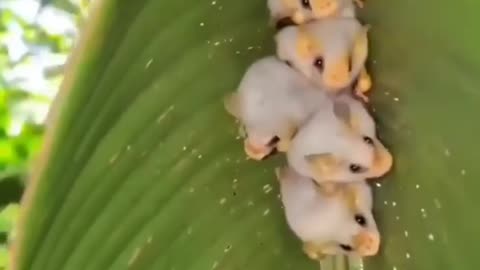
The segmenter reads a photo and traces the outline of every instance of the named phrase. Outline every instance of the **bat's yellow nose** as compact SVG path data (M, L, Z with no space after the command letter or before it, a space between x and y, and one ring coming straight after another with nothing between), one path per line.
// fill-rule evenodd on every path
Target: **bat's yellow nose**
M336 90L337 89L347 87L350 81L349 66L347 61L342 61L332 66L330 69L327 67L324 72L324 82L326 87Z
M336 0L314 0L310 3L312 4L312 9L315 16L315 17L320 18L325 17L332 16L336 14L338 9L338 1Z
M380 244L380 237L378 233L369 232L365 231L362 231L362 232L355 236L354 239L354 245L356 249L360 256L373 256L377 254L379 250Z

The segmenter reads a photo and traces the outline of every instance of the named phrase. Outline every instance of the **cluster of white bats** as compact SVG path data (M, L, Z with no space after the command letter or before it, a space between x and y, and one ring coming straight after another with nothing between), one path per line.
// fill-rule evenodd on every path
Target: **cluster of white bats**
M249 67L235 92L229 94L225 99L225 106L228 112L239 120L245 132L244 150L251 159L261 161L276 151L286 153L288 164L275 170L280 184L281 196L287 222L290 228L303 243L303 250L311 259L320 260L326 255L351 254L362 256L372 256L377 254L380 246L380 236L372 211L372 191L366 180L381 177L390 171L393 163L393 157L376 135L376 123L367 109L368 99L366 95L372 85L372 80L365 67L368 54L368 38L369 26L362 25L356 17L356 8L364 4L353 0L267 0L273 24L277 25L275 54L258 60Z

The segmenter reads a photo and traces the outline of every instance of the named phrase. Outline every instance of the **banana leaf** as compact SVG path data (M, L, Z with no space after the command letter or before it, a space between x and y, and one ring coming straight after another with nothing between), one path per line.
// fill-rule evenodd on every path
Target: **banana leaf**
M52 110L43 150L33 169L25 197L16 240L11 255L14 270L193 269L318 269L319 265L307 259L301 252L300 245L286 225L280 205L273 169L284 161L279 156L262 163L246 160L238 136L237 126L223 110L222 97L235 88L247 66L259 57L273 53L273 31L268 19L265 1L189 0L168 1L150 0L123 1L117 0L92 1L89 20L78 45L70 60L64 83ZM471 0L451 1L369 1L361 14L362 21L371 25L371 50L369 66L374 78L372 101L380 135L395 155L395 168L387 177L373 184L376 200L374 211L383 237L379 256L358 261L332 258L323 263L322 269L423 269L480 269L476 246L480 239L480 220L477 211L480 169L475 158L479 153L477 116L480 112L479 76L480 64L480 37L478 33L480 2Z

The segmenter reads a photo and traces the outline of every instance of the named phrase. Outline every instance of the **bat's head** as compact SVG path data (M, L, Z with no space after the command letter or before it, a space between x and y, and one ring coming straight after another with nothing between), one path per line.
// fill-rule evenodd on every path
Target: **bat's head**
M368 111L364 104L356 100L347 94L338 97L336 104L348 104L349 111L347 116L350 129L355 134L362 136L362 140L373 147L373 160L369 169L365 175L365 178L376 178L384 175L391 170L393 163L393 158L390 152L380 140L377 134L375 121L372 116Z
M331 221L335 227L335 236L333 240L326 245L323 252L326 254L354 254L362 256L372 256L377 254L380 246L380 235L372 211L372 195L370 187L363 181L355 183L341 184L340 191L334 196L337 196L336 200L340 205L336 207L335 212L331 217Z
M333 108L334 121L328 125L323 124L323 134L319 134L320 139L316 143L321 147L315 147L318 152L321 148L323 152L311 153L305 156L307 162L314 178L318 183L322 183L326 181L332 181L345 182L362 180L366 178L374 178L382 176L390 170L393 162L392 156L389 152L376 136L375 129L375 125L371 116L361 103L348 96L345 100L335 100Z
M377 254L380 243L380 235L372 211L372 192L366 181L361 181L349 183L331 183L319 185L315 185L310 178L301 175L290 167L276 168L276 175L281 184L282 199L286 213L288 224L300 239L305 242L304 250L311 259L320 259L323 255L354 254L364 256L371 256Z
M277 53L279 58L290 63L304 75L318 86L330 92L336 92L342 90L351 84L359 74L360 70L364 67L368 53L368 39L367 37L368 27L362 26L356 19L350 18L330 18L322 20L308 23L304 25L286 27L278 32L276 36L277 48Z

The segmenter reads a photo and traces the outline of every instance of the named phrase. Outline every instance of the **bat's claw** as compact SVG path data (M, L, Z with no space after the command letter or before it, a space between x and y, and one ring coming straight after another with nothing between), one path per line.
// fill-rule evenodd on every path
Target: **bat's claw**
M369 101L368 97L364 94L367 92L371 89L372 85L372 81L371 77L364 68L360 73L357 82L355 86L355 95L360 98L363 102L368 103Z
M357 87L358 91L365 92L369 91L371 89L372 85L372 80L369 74L365 71L363 73L362 71L359 77Z
M355 91L355 96L362 100L365 103L369 103L369 97L368 97L363 93L360 91Z

